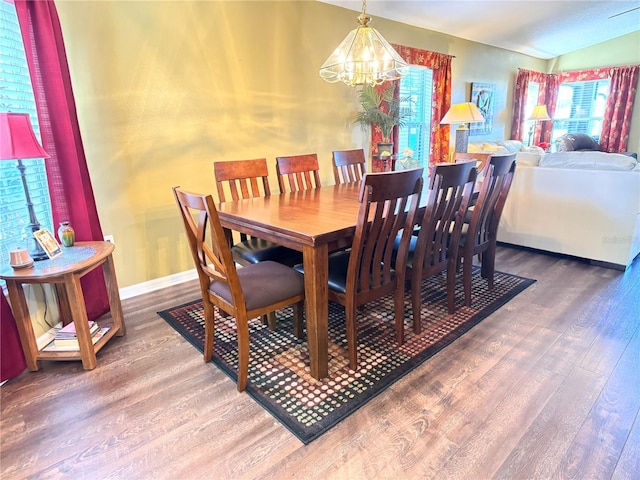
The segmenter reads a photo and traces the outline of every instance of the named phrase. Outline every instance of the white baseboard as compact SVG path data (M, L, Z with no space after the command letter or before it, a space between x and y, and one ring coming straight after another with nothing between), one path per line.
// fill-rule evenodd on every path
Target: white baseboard
M155 279L119 289L120 297L122 299L126 299L140 295L188 281L198 279L196 269L187 271Z

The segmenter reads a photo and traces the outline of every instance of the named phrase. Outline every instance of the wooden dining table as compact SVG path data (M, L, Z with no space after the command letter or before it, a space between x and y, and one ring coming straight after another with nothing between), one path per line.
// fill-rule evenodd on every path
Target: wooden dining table
M351 244L355 231L359 206L358 198L360 183L327 186L309 190L219 203L217 207L223 227L280 244L303 253L306 305L306 323L311 375L318 380L328 376L328 254Z

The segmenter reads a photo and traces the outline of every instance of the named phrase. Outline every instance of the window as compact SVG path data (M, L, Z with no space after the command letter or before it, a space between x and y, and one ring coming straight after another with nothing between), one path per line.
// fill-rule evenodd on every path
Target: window
M433 88L433 70L426 67L410 66L409 73L401 77L399 99L407 99L407 105L400 106L411 110L411 116L404 122L404 126L399 128L398 145L398 153L401 154L407 147L413 151L413 156L422 167L427 167L429 162Z
M527 119L531 116L534 108L538 103L540 85L536 82L529 82L526 101L524 118ZM526 120L522 132L523 137L521 140L531 147L533 133L536 121L532 120Z
M36 136L40 139L40 135L34 97L18 22L14 5L4 0L0 0L0 111L29 113ZM15 161L0 161L0 258L8 258L8 251L17 246L28 248L32 245L26 241L32 233L27 229L30 222L22 180ZM52 232L52 217L44 159L23 159L28 188L38 221Z
M598 140L601 133L604 114L609 87L609 79L564 83L560 85L554 119L552 141L566 133L585 133Z

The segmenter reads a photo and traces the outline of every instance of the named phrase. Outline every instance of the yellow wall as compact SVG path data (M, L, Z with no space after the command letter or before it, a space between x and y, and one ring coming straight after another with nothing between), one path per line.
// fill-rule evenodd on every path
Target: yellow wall
M171 191L175 184L196 192L214 192L212 161L266 157L273 171L275 156L315 152L320 156L323 183L331 183L331 150L366 147L360 128L351 124L358 107L355 89L339 84L327 84L318 77L318 68L356 23L356 12L312 1L154 1L61 1L56 3L63 31L84 144L103 230L116 238L115 259L120 288L191 269L192 263ZM549 67L546 61L385 20L374 18L373 25L391 42L453 55L453 102L469 101L471 81L497 84L493 132L471 140L500 139L509 137L513 82L518 67L546 71Z

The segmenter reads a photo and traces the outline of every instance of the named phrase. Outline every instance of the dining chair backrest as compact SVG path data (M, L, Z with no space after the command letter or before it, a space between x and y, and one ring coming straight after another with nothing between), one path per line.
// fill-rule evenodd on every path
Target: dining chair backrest
M479 255L481 263L481 277L487 278L489 289L493 288L495 268L495 258L498 226L516 169L516 153L492 157L480 186L478 197L468 218L468 224L462 234L460 251L458 253L458 259L463 261L463 286L466 306L472 306L472 267L474 255Z
M218 195L221 202L227 201L227 196L225 192L225 186L233 201L262 196L269 196L271 192L268 179L268 171L266 159L262 158L261 159L228 161L214 162L214 173Z
M408 274L411 280L412 309L415 334L421 332L421 280L447 270L447 303L449 314L455 311L455 276L458 246L463 222L473 195L477 173L475 162L449 163L437 164L430 179L426 206L423 217L419 219L419 229L417 238L411 246L410 260L408 262Z
M332 158L334 178L336 184L347 183L360 182L366 172L366 159L363 149L348 150L332 151Z
M456 163L472 161L476 161L476 168L478 173L478 177L482 176L492 156L496 152L472 153L468 153L456 152L454 155L454 162Z
M461 163L444 163L435 165L430 181L426 207L420 225L414 261L414 265L421 264L424 274L430 276L444 269L452 256L455 258L457 242L451 240L459 237L463 220L473 194L477 172L474 162L463 162Z
M211 281L214 280L227 285L231 292L234 304L244 304L243 292L240 288L235 265L230 248L211 195L202 195L184 191L174 186L174 194L180 210L188 241L200 283L202 295L207 297Z
M373 291L384 287L392 282L392 266L403 272L409 242L423 184L422 168L397 172L367 173L362 180L359 197L360 207L349 262L349 268L346 285L347 291L352 290L351 294L367 296ZM394 244L398 234L403 231L403 240L394 260Z
M508 155L494 156L490 159L486 174L480 186L479 193L470 217L467 237L473 238L473 243L477 245L488 242L491 237L496 238L498 225L515 172L516 164L516 153Z
M276 157L276 166L280 193L292 192L313 189L321 186L317 154L301 154L303 155L286 156Z

